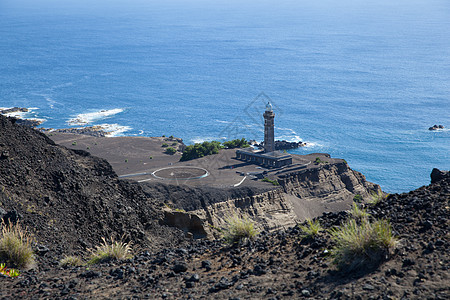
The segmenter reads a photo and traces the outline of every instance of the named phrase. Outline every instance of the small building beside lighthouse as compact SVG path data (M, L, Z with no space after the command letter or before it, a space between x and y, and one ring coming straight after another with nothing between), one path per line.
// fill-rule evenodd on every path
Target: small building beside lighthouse
M275 150L274 129L274 122L275 114L273 111L272 105L268 101L265 111L263 115L264 119L264 150L240 149L236 151L236 158L242 161L253 163L266 167L276 168L292 164L292 156L287 153L283 153L279 151Z

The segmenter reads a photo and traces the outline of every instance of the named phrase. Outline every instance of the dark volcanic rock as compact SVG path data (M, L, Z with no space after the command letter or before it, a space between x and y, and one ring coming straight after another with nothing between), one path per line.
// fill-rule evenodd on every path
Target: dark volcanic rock
M431 183L435 183L446 178L450 176L450 172L448 171L442 171L436 168L434 168L431 173L430 175L431 179Z
M54 249L56 255L69 254L73 251L84 250L100 243L102 237L119 237L126 233L127 237L135 243L156 248L162 245L174 245L184 237L174 229L160 226L158 222L162 215L156 203L145 195L138 184L119 180L112 168L105 160L90 155L84 151L73 151L56 144L42 133L31 128L17 125L10 119L0 115L0 153L9 153L0 160L0 202L7 213L2 220L14 222L18 220L29 229L35 238L36 242Z
M433 125L434 126L430 127L429 128L430 131L442 129L446 128L442 125L435 125L437 124Z

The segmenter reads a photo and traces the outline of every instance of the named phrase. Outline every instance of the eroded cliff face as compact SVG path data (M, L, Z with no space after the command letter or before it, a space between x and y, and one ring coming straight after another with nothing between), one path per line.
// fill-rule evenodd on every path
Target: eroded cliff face
M362 199L367 200L371 199L371 193L381 191L379 186L367 181L364 175L351 169L346 162L342 161L337 163L320 165L314 168L310 168L294 172L281 176L278 180L283 188L286 197L293 207L297 217L301 220L318 216L325 212L347 210L352 203L355 195L361 195Z
M331 212L349 209L355 195L359 194L364 199L369 200L371 191L379 191L379 186L367 181L361 173L351 170L347 164L343 161L299 170L278 176L277 179L280 184L278 187L267 185L260 189L246 187L229 189L197 188L182 186L154 184L144 184L144 191L151 197L167 203L170 208L165 208L165 217L163 224L177 227L192 233L194 237L219 236L220 232L216 229L225 226L227 219L234 216L242 217L246 216L255 221L260 230L271 230L295 225L296 221L301 221L319 216L324 212Z

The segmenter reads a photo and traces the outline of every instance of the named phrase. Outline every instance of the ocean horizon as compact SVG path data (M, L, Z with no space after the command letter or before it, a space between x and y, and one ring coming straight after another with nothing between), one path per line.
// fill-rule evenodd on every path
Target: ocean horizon
M450 2L437 0L361 1L214 1L97 1L93 4L87 1L19 0L4 0L0 4L0 107L25 107L31 110L22 117L42 119L44 128L63 128L101 125L114 136L174 136L182 138L186 144L215 140L222 141L243 137L263 141L263 114L266 101L272 101L275 113L275 138L281 140L306 142L308 146L288 152L298 154L319 152L345 159L352 169L362 172L369 181L379 184L384 191L392 193L409 191L429 183L432 168L450 170ZM444 130L428 131L428 127L442 123Z

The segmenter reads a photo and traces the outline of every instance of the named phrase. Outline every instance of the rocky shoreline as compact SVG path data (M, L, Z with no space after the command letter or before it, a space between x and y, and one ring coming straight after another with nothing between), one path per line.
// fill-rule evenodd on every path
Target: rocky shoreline
M15 118L17 124L34 128L42 124L45 120L29 118L21 118L13 114L22 113L26 113L30 111L28 108L14 107L12 108L0 109L0 115L4 115L9 116Z

